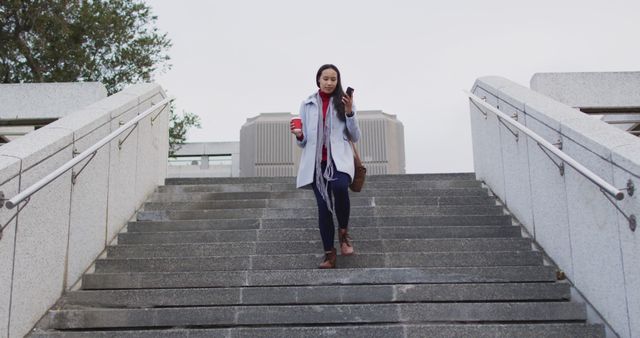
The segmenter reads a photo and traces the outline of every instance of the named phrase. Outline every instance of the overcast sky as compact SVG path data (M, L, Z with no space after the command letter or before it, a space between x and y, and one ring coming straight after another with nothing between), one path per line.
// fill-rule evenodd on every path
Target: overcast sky
M461 90L470 88L477 77L489 75L502 76L528 87L531 76L538 72L640 71L640 1L543 0L531 1L407 1L345 0L341 1L271 0L196 1L148 0L161 32L167 32L174 45L170 51L172 70L155 78L176 100L177 108L198 114L202 121L202 129L192 129L187 136L190 142L221 141L238 141L240 128L248 118L263 112L297 112L301 101L316 90L315 74L319 66L331 62L341 69L343 86L355 87L354 100L359 110L380 110L395 115L404 124L407 173L456 172L473 171L468 101Z

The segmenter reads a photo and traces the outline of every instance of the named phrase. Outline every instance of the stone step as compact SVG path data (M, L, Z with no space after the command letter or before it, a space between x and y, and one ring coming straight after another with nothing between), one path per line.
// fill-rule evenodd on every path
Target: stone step
M414 284L346 285L306 286L210 288L108 290L81 290L67 293L58 304L58 308L70 309L81 306L93 307L122 308L160 307L237 305L298 304L329 304L350 303L348 304L390 302L460 302L485 301L558 301L570 299L570 285L566 283L470 283L468 284Z
M313 217L282 219L259 219L255 218L237 219L180 220L164 221L154 221L130 222L127 231L132 232L153 232L186 231L230 230L253 229L315 229L318 225L318 218ZM391 225L398 227L458 226L471 226L480 225L509 226L513 223L509 215L474 215L456 216L451 216L410 216L388 217L350 217L349 223L351 228L366 227L387 227Z
M211 243L189 244L124 245L108 246L107 251L107 258L179 257L260 255L285 254L304 254L323 249L320 239L312 241L259 242ZM360 253L409 252L437 252L500 251L525 251L531 249L531 240L520 238L480 238L476 239L440 239L358 240L356 250Z
M267 338L300 337L312 338L317 337L342 337L361 338L384 337L414 338L433 337L463 338L472 337L507 337L530 338L565 338L569 337L596 338L605 337L603 325L592 325L576 323L549 324L541 323L513 324L487 324L469 323L467 324L381 324L326 326L296 326L220 328L216 329L176 328L159 330L87 331L36 331L30 336L36 338L60 337L77 338L83 338L88 336L100 338L104 337L125 338L139 337L144 338L174 338L179 337L202 338L235 338L246 337Z
M319 231L315 229L268 229L264 230L227 230L205 231L180 231L145 233L118 233L118 244L165 244L188 243L235 242L260 241L310 241L319 239ZM418 239L441 238L512 238L521 236L521 229L516 226L457 226L405 227L384 227L352 228L349 232L357 246L357 240L386 239Z
M202 307L126 309L50 310L46 316L47 327L58 329L116 328L190 326L267 325L385 323L396 323L400 322L423 323L450 321L475 323L480 322L546 322L582 321L586 319L585 305L565 302L537 302L531 303L509 302L499 303L409 303L397 304L379 303L375 304L307 305L224 306Z
M296 189L298 190L276 192L272 191L255 191L215 192L196 192L182 193L154 192L147 202L195 201L214 200L232 200L255 199L301 199L299 198L311 199L315 198L312 190L308 189ZM370 198L373 197L451 197L469 197L473 196L484 197L488 196L488 190L484 188L458 188L454 189L406 189L402 190L394 189L370 189L364 190L358 193L350 193L350 197Z
M308 208L286 209L269 209L265 208L253 209L219 209L197 210L162 210L140 211L137 214L137 221L185 220L208 219L258 218L279 219L309 217L317 216L318 212L317 206ZM401 216L415 216L424 215L428 216L461 215L503 215L503 208L500 206L492 205L472 205L468 206L390 206L368 207L351 207L351 216L356 217Z
M251 209L262 208L307 208L316 207L317 203L315 198L301 198L299 199L256 199L191 201L183 202L179 201L165 202L152 202L144 204L144 210L186 210L209 209L242 209L247 208ZM494 197L484 196L475 196L467 197L463 196L421 197L356 197L352 196L350 200L351 207L380 206L450 206L473 205L496 205L496 201Z
M305 269L316 267L322 260L323 256L321 249L319 254L271 255L236 256L178 257L156 258L110 258L98 259L95 263L95 272L100 273L141 272L207 271L222 270L228 271L249 270ZM431 253L413 252L391 253L358 253L352 256L339 256L337 264L340 268L377 268L384 267L388 268L403 267L472 267L495 266L531 266L542 265L542 257L540 252L530 251L498 251L496 252L439 252Z
M441 216L423 215L421 216L388 216L366 217L350 217L349 222L351 228L364 227L387 227L391 226L400 227L417 227L440 226L472 226L479 225L512 226L512 218L508 215L449 215ZM307 228L317 228L318 224L317 215L312 216L314 217L290 219L260 219L262 229L284 229Z
M87 290L94 289L131 289L154 288L197 288L255 286L290 286L376 284L456 283L500 283L523 282L554 282L556 278L556 269L549 266L506 266L502 267L390 268L342 269L321 270L317 269L281 270L216 271L194 272L157 272L135 273L92 273L83 275L82 288Z
M183 184L187 185L210 184L231 184L254 183L288 183L295 184L295 177L200 177L198 178L169 178L165 179L165 185L179 185ZM396 181L412 181L435 180L475 180L475 173L438 173L436 174L413 174L391 175L368 175L366 181L369 183L375 182Z
M507 324L487 324L469 323L467 324L383 324L324 326L247 327L208 329L200 328L175 328L158 330L88 331L36 331L30 336L35 338L62 337L74 338L95 337L131 338L135 337L144 338L174 338L179 337L202 338L235 338L246 337L267 338L300 337L312 338L317 337L340 337L361 338L384 337L414 338L433 337L463 338L472 337L507 337L530 338L565 338L570 337L593 338L605 337L603 325L592 325L576 323L546 324L547 323Z
M275 183L248 183L226 184L217 184L171 185L159 186L157 189L158 192L182 193L201 192L228 192L251 191L293 191L297 190L294 180L293 182ZM481 188L481 182L474 180L418 180L414 181L379 181L367 182L364 189L393 189L397 190L412 189L439 189L462 188Z

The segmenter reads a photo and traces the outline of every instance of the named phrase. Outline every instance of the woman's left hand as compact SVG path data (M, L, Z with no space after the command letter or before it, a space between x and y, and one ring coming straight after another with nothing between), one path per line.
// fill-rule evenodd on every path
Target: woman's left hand
M349 116L353 115L352 110L352 103L353 99L347 95L343 95L342 100L343 103L345 108L345 114Z

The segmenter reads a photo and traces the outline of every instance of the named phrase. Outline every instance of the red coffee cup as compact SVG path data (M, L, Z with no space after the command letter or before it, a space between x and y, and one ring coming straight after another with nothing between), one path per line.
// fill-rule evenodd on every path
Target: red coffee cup
M294 117L292 118L291 119L291 125L292 131L296 132L298 131L302 131L302 122L300 117Z

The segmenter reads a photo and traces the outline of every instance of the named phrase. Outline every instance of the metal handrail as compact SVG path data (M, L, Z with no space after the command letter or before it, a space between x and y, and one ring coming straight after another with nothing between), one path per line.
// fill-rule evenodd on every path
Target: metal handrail
M139 114L133 119L126 123L116 130L108 135L80 154L64 164L54 171L27 188L6 202L7 209L12 209L20 203L69 170L77 164L95 152L135 124L162 106L162 109L174 99L172 98L165 98L150 108Z
M472 93L466 90L464 91L469 98L486 108L495 114L505 122L508 123L536 141L541 146L552 152L568 165L573 168L590 181L597 185L605 192L612 196L617 200L621 200L624 199L624 193L619 189L613 186L565 153L528 128L514 120L510 117L489 104L479 97Z

